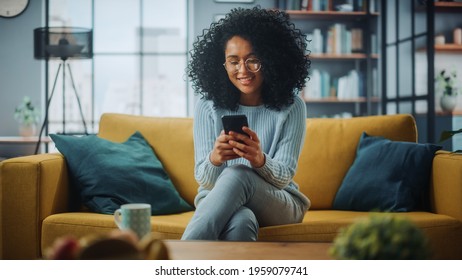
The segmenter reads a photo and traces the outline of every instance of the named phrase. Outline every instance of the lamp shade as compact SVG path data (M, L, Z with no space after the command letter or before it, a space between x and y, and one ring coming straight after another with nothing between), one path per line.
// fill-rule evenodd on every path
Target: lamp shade
M92 58L93 54L92 39L92 29L73 27L42 27L34 29L34 57L37 59L60 59L64 60L71 59L87 59Z

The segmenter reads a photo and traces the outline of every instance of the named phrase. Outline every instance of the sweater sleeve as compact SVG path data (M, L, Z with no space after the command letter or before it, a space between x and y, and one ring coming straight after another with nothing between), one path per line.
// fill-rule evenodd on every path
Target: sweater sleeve
M304 141L306 130L306 106L301 98L296 97L294 103L290 108L287 117L280 128L280 133L278 139L274 139L274 141L278 141L277 148L273 155L265 154L266 160L263 166L255 169L257 173L270 183L279 188L284 188L291 182L295 174L299 157Z
M218 177L225 167L225 164L217 166L211 163L209 155L213 148L216 138L218 137L212 106L203 100L199 100L195 108L194 123L194 139L195 161L195 178L199 185L206 189L212 189Z

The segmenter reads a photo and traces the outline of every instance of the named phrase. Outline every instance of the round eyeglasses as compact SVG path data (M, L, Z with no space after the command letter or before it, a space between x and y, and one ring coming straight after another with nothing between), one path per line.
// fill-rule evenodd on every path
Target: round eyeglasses
M255 58L249 58L244 61L244 64L247 70L254 73L259 71L261 68L261 63L259 59ZM229 60L224 62L223 65L228 72L237 72L240 70L241 66L241 62L237 60Z

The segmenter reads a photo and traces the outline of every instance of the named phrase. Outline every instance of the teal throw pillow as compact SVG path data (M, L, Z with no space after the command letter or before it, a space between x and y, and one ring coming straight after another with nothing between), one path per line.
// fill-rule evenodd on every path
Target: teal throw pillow
M126 142L120 143L111 142L94 135L80 137L54 134L50 135L58 150L64 155L71 174L72 185L76 187L83 204L93 211L99 213L111 214L123 204L132 203L151 203L152 215L171 214L193 210L180 196L153 150L144 138L140 132L135 132Z
M338 210L406 212L415 210L422 205L422 199L428 191L432 163L435 152L442 148L436 145L394 141L381 137L368 136L364 131L358 144L355 160L346 175L334 199L333 209Z

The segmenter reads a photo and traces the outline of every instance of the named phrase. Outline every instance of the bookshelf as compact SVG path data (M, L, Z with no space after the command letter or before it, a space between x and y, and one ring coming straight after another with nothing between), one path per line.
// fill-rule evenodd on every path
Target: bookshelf
M338 18L351 19L357 19L363 17L367 17L368 13L364 11L353 11L349 12L333 11L321 11L299 10L286 10L286 12L294 18L298 19L304 17L314 19L332 19L332 17ZM377 16L380 14L377 12L371 12L370 15Z
M458 9L462 10L462 2L454 2L440 1L434 3L436 13L437 12L452 12L455 10L453 9Z
M455 17L460 18L462 11L462 2L452 2L440 1L434 3L435 20L444 22L448 19L454 18ZM434 30L439 34L443 33L448 41L444 44L434 44L434 50L436 54L443 53L462 54L462 44L457 44L450 40L454 40L451 33L453 28L458 27L462 27L461 25L462 21L456 22L456 26L445 26L444 30ZM424 47L421 51L427 51Z
M447 44L443 44L439 45L437 43L434 47L434 50L436 54L441 53L462 54L462 44L461 44L445 43ZM425 48L420 48L419 51L425 52L428 50Z
M462 71L462 44L457 44L454 40L454 31L462 26L462 2L424 1L417 0L409 1L390 0L382 3L381 17L383 17L385 23L382 27L381 77L382 107L382 114L411 113L415 118L419 134L418 142L425 143L437 143L442 130L458 129L462 123L460 115L462 108L462 95L458 96L458 105L452 113L443 112L440 104L441 90L435 86L434 80L437 73L442 70L456 70L460 78ZM445 150L451 150L454 143L447 142L442 143Z
M435 6L436 20L444 20L445 17L455 17L459 18L462 13L462 2L435 2L434 5ZM445 43L447 44L437 45L434 46L435 53L445 53L458 54L462 54L462 44L457 44L453 42ZM456 27L462 27L461 25L462 21L458 21ZM449 37L451 36L446 36Z
M297 27L307 35L309 41L308 48L308 55L311 61L310 77L306 84L303 94L307 107L308 117L345 117L380 114L380 94L378 89L379 33L379 23L378 0L355 0L347 1L325 0L279 0L278 9L285 10Z
M454 29L462 27L462 2L447 2L439 1L434 3L434 16L435 36L442 35L445 37L445 44L434 44L434 55L435 75L442 69L453 70L457 72L458 80L458 88L462 86L462 52L462 44L456 41L454 35ZM462 128L462 100L460 91L457 102L458 104L453 112L443 112L441 106L441 95L435 87L435 140L438 140L440 135L443 130L457 130ZM446 150L457 150L462 149L462 135L456 135L456 136L444 142L443 145Z
M454 53L458 53L462 54L462 45L456 44L445 44L441 45L435 45L435 52L439 53L440 52L442 53L447 52Z

